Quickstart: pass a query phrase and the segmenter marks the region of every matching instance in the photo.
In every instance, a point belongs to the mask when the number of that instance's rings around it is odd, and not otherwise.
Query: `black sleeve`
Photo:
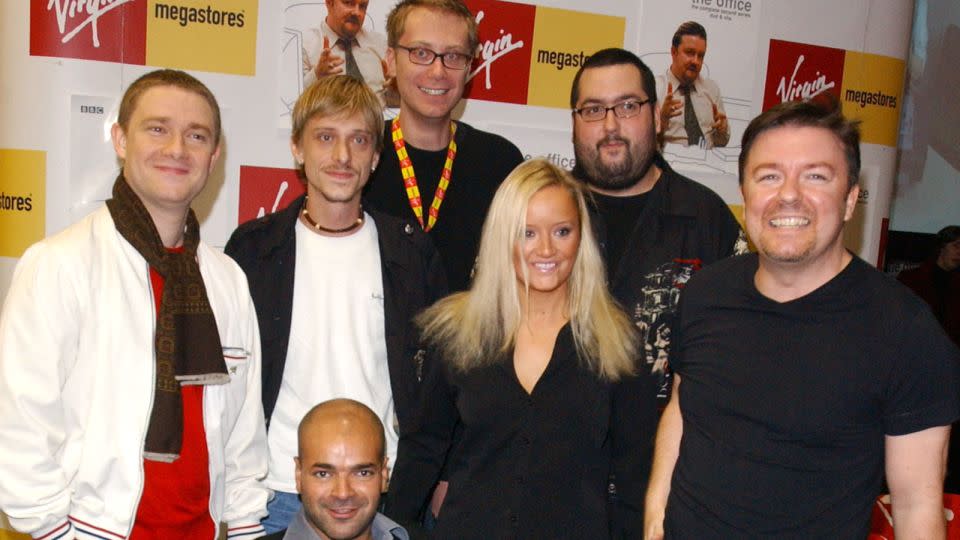
[[[450,444],[454,427],[459,420],[459,414],[456,407],[454,390],[448,382],[445,367],[441,364],[442,360],[433,353],[423,359],[423,375],[416,419],[411,425],[401,425],[401,430],[396,463],[389,486],[384,513],[405,526],[415,526],[420,520],[433,488],[436,484]]]
[[[960,353],[956,346],[947,336],[924,303],[914,316],[905,315],[906,324],[900,341],[903,345],[897,355],[897,361],[891,371],[884,408],[884,427],[886,435],[902,435],[952,423],[960,414]]]
[[[614,384],[612,390],[611,428],[612,438],[612,465],[613,479],[616,490],[610,514],[610,526],[611,538],[618,539],[643,538],[643,505],[652,463],[654,443],[658,417],[656,400],[657,386],[655,377],[647,370],[642,370],[638,375],[627,377]]]

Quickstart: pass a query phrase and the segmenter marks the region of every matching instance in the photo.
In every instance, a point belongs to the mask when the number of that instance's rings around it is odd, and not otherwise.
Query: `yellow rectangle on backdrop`
[[[843,81],[841,90],[842,110],[847,118],[857,119],[861,121],[861,141],[867,143],[879,144],[895,147],[898,139],[900,113],[902,104],[905,66],[902,59],[852,51],[847,51],[845,55]]]
[[[0,256],[16,258],[20,257],[27,247],[40,240],[45,236],[45,166],[46,154],[42,151],[6,149],[0,149],[0,232]]]
[[[11,530],[4,529],[5,524],[0,523],[0,540],[31,540],[31,536],[21,533],[15,532]]]
[[[146,65],[242,75],[254,75],[256,70],[256,52],[258,0],[149,0],[147,16]]]
[[[569,107],[569,94],[573,78],[582,63],[591,55],[598,50],[610,47],[623,47],[626,18],[543,7],[537,7],[536,11],[527,101],[528,105],[563,108]]]

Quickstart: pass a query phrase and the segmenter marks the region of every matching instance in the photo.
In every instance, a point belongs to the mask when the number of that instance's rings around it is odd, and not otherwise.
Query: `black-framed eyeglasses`
[[[650,98],[642,100],[631,99],[623,101],[610,106],[606,106],[599,104],[595,104],[587,105],[578,109],[574,109],[572,112],[578,114],[585,121],[590,122],[601,121],[606,118],[608,111],[613,111],[616,117],[623,119],[633,117],[639,114],[644,105],[652,101]]]
[[[446,68],[460,70],[466,69],[474,58],[463,53],[453,52],[440,53],[423,47],[409,47],[398,45],[394,48],[406,50],[412,63],[420,65],[432,65],[436,59],[440,58],[442,63]]]

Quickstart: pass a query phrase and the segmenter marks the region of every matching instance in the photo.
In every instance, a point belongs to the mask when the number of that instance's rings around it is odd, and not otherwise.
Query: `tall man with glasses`
[[[402,0],[389,14],[387,23],[388,45],[386,56],[389,71],[395,74],[400,100],[400,114],[385,126],[385,143],[377,169],[365,190],[367,205],[399,217],[416,219],[433,240],[441,256],[451,291],[463,290],[468,287],[484,218],[495,191],[505,176],[524,159],[517,147],[505,139],[451,119],[452,112],[461,99],[478,43],[477,26],[473,15],[460,0]]]
[[[737,222],[723,200],[708,188],[673,171],[656,150],[656,134],[659,122],[654,74],[634,53],[621,49],[604,49],[590,57],[575,76],[571,93],[573,136],[576,160],[573,175],[587,184],[595,196],[594,221],[604,253],[611,290],[624,308],[631,314],[642,336],[644,363],[659,379],[658,392],[661,408],[665,406],[670,388],[668,353],[677,302],[681,290],[691,275],[703,266],[732,254],[747,251],[745,238]]]

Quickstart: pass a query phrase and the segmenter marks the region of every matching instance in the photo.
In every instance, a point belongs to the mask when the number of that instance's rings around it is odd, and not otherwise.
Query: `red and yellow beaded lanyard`
[[[451,179],[453,163],[457,152],[457,146],[455,140],[456,124],[451,121],[450,128],[451,133],[446,158],[438,185],[428,212],[428,217],[426,225],[424,225],[423,216],[422,201],[412,163],[408,155],[400,126],[399,115],[393,119],[391,129],[392,140],[397,154],[405,188],[410,206],[424,231],[429,232],[437,221],[440,207],[442,204]]]

